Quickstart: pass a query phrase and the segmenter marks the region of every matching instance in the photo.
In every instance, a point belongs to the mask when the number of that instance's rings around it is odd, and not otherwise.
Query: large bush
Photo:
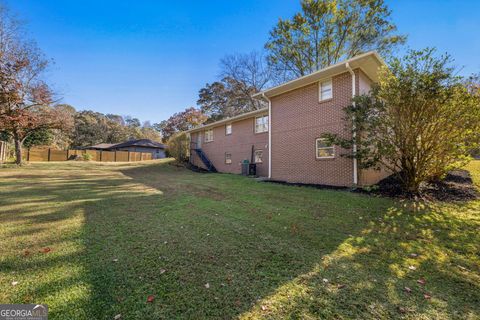
[[[168,143],[167,141],[169,155],[175,158],[179,162],[187,162],[189,158],[189,150],[190,140],[188,135],[184,132],[180,132],[175,134],[169,138]]]
[[[420,51],[411,51],[405,57],[393,59],[389,66],[381,69],[378,84],[373,87],[369,95],[356,97],[352,105],[346,108],[348,130],[357,133],[354,139],[343,139],[336,135],[330,134],[325,135],[332,143],[340,145],[351,150],[354,143],[358,146],[357,152],[351,155],[359,160],[361,168],[377,167],[382,165],[398,175],[406,191],[413,193],[417,193],[422,182],[439,179],[450,169],[461,166],[470,159],[470,155],[479,146],[480,122],[480,91],[463,78],[456,75],[455,70],[451,66],[451,58],[447,55],[437,57],[433,48]]]

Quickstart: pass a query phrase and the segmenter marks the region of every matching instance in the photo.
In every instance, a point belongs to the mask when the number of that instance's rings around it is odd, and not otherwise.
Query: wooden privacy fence
[[[37,162],[42,161],[65,161],[73,159],[77,156],[84,157],[85,154],[91,155],[88,160],[106,162],[128,162],[152,160],[152,154],[143,152],[117,151],[108,151],[86,150],[66,150],[44,149],[28,149],[25,156],[27,161]]]

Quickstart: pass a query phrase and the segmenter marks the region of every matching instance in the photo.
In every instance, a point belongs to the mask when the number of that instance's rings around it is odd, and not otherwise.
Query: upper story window
[[[334,146],[328,143],[327,143],[326,139],[321,138],[317,138],[319,139],[316,139],[316,157],[317,159],[328,158],[334,158],[335,156]]]
[[[225,134],[228,135],[232,134],[232,124],[227,124],[225,127]]]
[[[205,131],[205,137],[204,141],[206,142],[210,142],[213,141],[213,129],[210,129]]]
[[[333,98],[333,94],[332,81],[330,78],[329,80],[323,81],[319,83],[319,100],[321,101]]]
[[[263,115],[265,116],[260,116],[255,118],[255,133],[260,133],[269,131],[268,130],[268,124],[269,118],[268,120],[268,115]]]

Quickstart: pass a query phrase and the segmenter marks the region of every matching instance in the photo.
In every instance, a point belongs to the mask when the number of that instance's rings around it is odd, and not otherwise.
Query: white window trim
[[[209,130],[205,130],[204,135],[204,142],[206,143],[213,142],[214,140],[214,136],[213,129],[207,129]],[[211,131],[211,140],[207,140],[207,132],[208,132]]]
[[[268,115],[262,115],[254,118],[254,132],[257,133],[263,133],[268,132],[268,129],[270,120]],[[263,131],[257,131],[257,119],[262,118],[263,118],[265,117],[267,118],[267,122],[265,127]]]
[[[231,123],[227,124],[225,126],[225,135],[231,135],[233,132],[233,127]],[[227,132],[227,127],[230,126],[230,133]]]
[[[318,148],[318,141],[324,141],[327,139],[321,138],[317,138],[315,141],[315,153],[316,159],[331,159],[335,158],[335,146],[333,145],[329,147],[322,147]],[[332,149],[333,151],[333,155],[331,156],[324,156],[320,157],[318,156],[318,152],[319,150],[323,150],[326,149]]]
[[[225,164],[232,164],[232,154],[227,152],[225,154]],[[230,155],[230,162],[227,162],[227,155]]]
[[[263,163],[263,150],[259,149],[258,150],[254,150],[254,158],[255,162],[253,163]],[[261,158],[260,156],[261,161],[257,162],[256,160],[258,159],[256,159],[257,155],[256,157],[257,152],[261,152]]]
[[[334,95],[333,88],[333,82],[331,78],[329,79],[325,79],[318,82],[319,102],[320,101],[326,101],[332,99],[333,99],[333,93]],[[327,98],[322,98],[322,84],[329,82],[330,82],[331,90],[331,97]]]

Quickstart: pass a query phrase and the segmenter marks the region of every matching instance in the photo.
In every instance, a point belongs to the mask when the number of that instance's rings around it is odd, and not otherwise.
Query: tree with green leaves
[[[402,58],[393,58],[388,68],[384,67],[379,74],[379,81],[372,89],[370,94],[356,97],[353,104],[346,108],[347,135],[354,138],[345,139],[335,134],[323,135],[332,143],[351,151],[354,144],[358,147],[356,154],[348,153],[344,155],[357,158],[361,168],[386,168],[398,176],[406,192],[418,193],[422,183],[442,178],[449,170],[464,165],[470,158],[471,152],[480,146],[480,89],[464,78],[455,75],[455,69],[451,66],[452,60],[449,55],[437,56],[434,49],[425,49],[420,51],[411,51]]]
[[[47,129],[42,129],[36,131],[31,134],[24,140],[23,145],[26,148],[30,148],[35,146],[39,146],[50,145],[53,140],[53,134],[51,130]]]
[[[169,155],[174,158],[175,158],[177,162],[183,163],[188,161],[189,156],[190,144],[189,136],[184,132],[177,132],[170,137],[167,142]]]
[[[390,20],[391,13],[383,0],[301,0],[302,11],[296,14],[290,19],[280,19],[277,24],[270,33],[270,37],[265,46],[268,51],[268,58],[271,65],[287,80],[306,75],[342,60],[352,57],[371,50],[376,50],[383,56],[387,56],[396,46],[405,42],[406,37],[396,34],[396,25]]]

